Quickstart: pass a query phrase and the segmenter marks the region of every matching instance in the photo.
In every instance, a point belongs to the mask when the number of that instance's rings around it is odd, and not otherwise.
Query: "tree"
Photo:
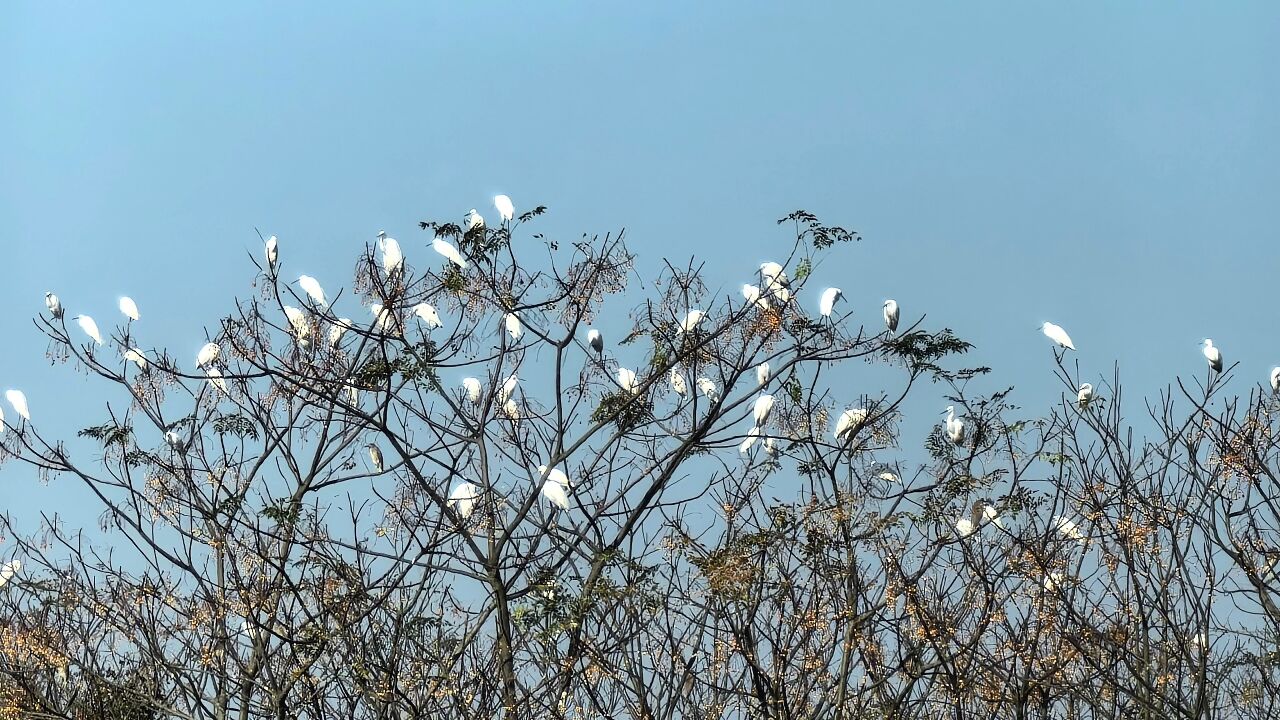
[[[494,227],[422,222],[428,241],[411,244],[408,265],[388,238],[369,243],[357,259],[352,286],[322,303],[283,278],[288,252],[257,263],[259,296],[240,300],[209,334],[218,356],[200,364],[144,344],[143,323],[118,326],[105,346],[81,344],[61,318],[39,317],[56,358],[88,368],[112,394],[101,416],[79,434],[99,448],[93,460],[21,421],[3,435],[3,457],[36,467],[53,482],[79,482],[104,510],[98,530],[67,529],[51,520],[35,536],[8,531],[22,568],[0,591],[7,625],[0,646],[5,698],[11,711],[66,717],[274,718],[535,717],[1015,717],[1019,718],[1267,716],[1275,708],[1276,534],[1274,401],[1261,395],[1210,411],[1225,382],[1216,378],[1179,418],[1169,397],[1155,416],[1159,439],[1137,442],[1121,413],[1119,377],[1085,408],[1073,402],[1080,369],[1057,365],[1070,400],[1041,418],[1019,418],[1008,391],[970,392],[988,368],[957,365],[970,346],[947,329],[928,330],[923,316],[896,331],[858,324],[859,313],[812,314],[811,270],[860,238],[802,211],[782,219],[790,246],[745,297],[713,290],[701,264],[668,264],[638,291],[627,287],[636,265],[621,233],[564,244],[527,232],[544,207]],[[937,424],[923,440],[903,434],[910,397],[958,407],[967,433],[958,444]],[[607,305],[613,316],[630,304],[631,333],[595,352],[586,335]],[[847,390],[866,363],[894,371],[897,384],[860,395]],[[368,320],[346,320],[334,307],[369,306]],[[1239,492],[1221,492],[1227,467]]]

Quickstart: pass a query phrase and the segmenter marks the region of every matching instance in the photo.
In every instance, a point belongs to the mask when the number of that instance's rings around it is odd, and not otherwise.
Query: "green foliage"
[[[593,422],[606,422],[612,420],[621,431],[626,432],[631,430],[647,421],[652,416],[652,404],[645,398],[620,389],[619,391],[605,395],[591,416]]]
[[[970,343],[961,340],[948,328],[944,328],[941,332],[931,333],[921,330],[906,333],[885,342],[885,350],[891,355],[903,359],[914,371],[931,373],[935,380],[966,380],[977,375],[987,374],[991,369],[984,367],[954,371],[946,371],[936,362],[950,355],[965,353],[973,347]]]
[[[815,215],[803,210],[798,210],[778,220],[778,224],[793,222],[800,226],[800,237],[809,236],[815,248],[820,249],[828,248],[839,242],[861,241],[861,237],[856,231],[850,231],[838,226],[827,226],[820,223]]]
[[[219,415],[211,424],[215,432],[220,435],[229,433],[241,438],[248,437],[255,440],[259,437],[258,429],[249,418],[240,414]]]
[[[439,380],[433,363],[438,350],[435,343],[428,339],[419,342],[411,346],[403,353],[390,360],[378,359],[371,359],[355,371],[352,378],[356,385],[366,389],[375,390],[383,386],[397,373],[406,380],[425,384],[434,389],[439,387]]]
[[[298,520],[300,513],[300,508],[294,503],[290,501],[280,501],[265,508],[261,511],[260,515],[269,519],[279,525],[291,525]]]
[[[125,447],[132,432],[131,426],[119,426],[114,423],[108,423],[103,425],[86,428],[79,431],[77,435],[81,437],[89,437],[100,441],[105,448],[115,444]]]
[[[803,396],[803,388],[800,382],[796,377],[791,377],[785,385],[785,391],[792,402],[797,404],[801,403]]]
[[[812,270],[812,262],[807,258],[803,258],[797,265],[793,273],[793,278],[795,282],[799,283],[809,276]]]
[[[442,284],[445,290],[455,294],[459,294],[466,288],[466,281],[465,276],[460,268],[451,263],[447,267],[442,278]]]

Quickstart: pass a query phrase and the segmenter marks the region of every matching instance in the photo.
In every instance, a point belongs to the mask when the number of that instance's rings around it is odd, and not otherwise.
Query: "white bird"
[[[753,409],[754,424],[759,427],[763,427],[768,420],[774,405],[774,397],[770,394],[764,394],[756,399]]]
[[[404,256],[397,240],[388,236],[385,231],[379,231],[377,236],[379,248],[382,254],[381,260],[384,271],[389,278],[403,269]]]
[[[374,315],[376,325],[380,331],[386,332],[388,327],[393,321],[393,314],[391,309],[385,307],[379,303],[374,303],[370,305],[370,312]]]
[[[299,285],[311,299],[316,304],[322,306],[327,305],[325,295],[318,281],[313,277],[304,274],[299,276],[297,281]]]
[[[447,506],[454,508],[462,520],[467,520],[472,513],[479,494],[479,487],[467,481],[463,481],[452,490],[448,497]]]
[[[837,420],[834,436],[837,441],[842,439],[847,435],[851,435],[855,433],[867,419],[868,413],[865,408],[851,408],[843,411]]]
[[[497,398],[499,402],[505,402],[512,397],[518,383],[517,375],[513,374],[506,378],[500,387],[497,393]]]
[[[761,429],[757,426],[753,426],[748,432],[739,447],[740,454],[744,454],[748,453],[754,444],[761,435]]]
[[[758,384],[762,386],[767,384],[771,377],[770,372],[771,368],[768,362],[761,362],[756,369],[756,375]]]
[[[278,256],[278,241],[276,236],[272,235],[266,240],[265,247],[265,257],[268,264],[269,268],[274,268],[277,262]]]
[[[569,501],[565,486],[549,477],[541,484],[541,494],[551,503],[562,510],[569,510]]]
[[[895,300],[889,299],[883,303],[883,316],[886,326],[890,332],[896,332],[899,322],[899,306]]]
[[[900,482],[900,478],[896,474],[891,472],[886,471],[882,472],[877,476],[880,480],[891,483],[895,483]]]
[[[56,295],[50,292],[45,292],[45,302],[47,308],[54,319],[62,319],[64,312],[59,299]]]
[[[689,333],[694,331],[702,322],[705,318],[705,313],[700,310],[690,310],[680,325],[680,329],[682,333]]]
[[[778,263],[770,261],[761,264],[760,271],[763,292],[766,294],[776,291],[778,287],[786,285],[788,280],[782,265]]]
[[[976,532],[979,526],[982,511],[981,504],[975,502],[968,517],[961,517],[956,520],[955,525],[957,536],[962,539],[968,537]]]
[[[21,560],[16,559],[0,567],[0,587],[2,587],[12,579],[16,573],[20,572],[22,568],[22,564]]]
[[[603,346],[603,341],[602,336],[599,330],[593,328],[589,330],[587,337],[587,342],[590,348],[599,355],[602,354]]]
[[[559,484],[567,490],[571,487],[569,479],[565,472],[556,468],[548,469],[547,465],[540,465],[538,469],[539,475],[545,475],[548,480]]]
[[[742,295],[748,304],[754,304],[761,309],[767,310],[771,307],[768,298],[763,296],[759,287],[751,284],[744,284],[742,287]]]
[[[30,414],[26,396],[21,390],[11,389],[6,391],[5,396],[7,400],[17,413],[26,421],[30,422]]]
[[[1043,334],[1059,346],[1065,348],[1073,350],[1076,349],[1071,339],[1063,328],[1050,322],[1044,322],[1041,327]]]
[[[94,340],[97,345],[103,345],[103,340],[95,321],[89,316],[83,315],[76,316],[77,323],[84,333]]]
[[[478,229],[484,228],[485,224],[483,217],[473,208],[466,214],[465,219],[468,232]]]
[[[1280,366],[1273,368],[1270,375],[1270,385],[1274,393],[1280,393]]]
[[[165,432],[164,437],[166,444],[175,451],[181,453],[184,448],[184,443],[181,435],[174,430],[169,430]]]
[[[419,303],[413,307],[414,314],[418,317],[431,329],[439,328],[443,324],[435,308],[429,304],[425,303]]]
[[[669,376],[670,384],[673,390],[677,395],[682,397],[686,395],[687,391],[687,383],[683,375],[674,368],[671,368]]]
[[[1083,409],[1090,403],[1094,396],[1094,387],[1089,383],[1084,383],[1079,387],[1077,399],[1079,407]]]
[[[522,325],[518,315],[513,312],[505,314],[504,319],[505,328],[513,342],[519,342],[523,332]]]
[[[206,373],[209,383],[217,390],[225,395],[229,395],[229,389],[221,371],[216,367],[211,367],[206,369]]]
[[[378,473],[382,472],[384,467],[384,461],[382,452],[377,445],[371,443],[367,445],[368,452],[372,465]]]
[[[220,354],[220,347],[214,343],[207,343],[200,350],[197,357],[197,367],[201,367],[212,363],[216,361]]]
[[[508,222],[512,220],[514,216],[514,207],[510,198],[506,194],[501,194],[494,197],[494,204],[501,218],[504,222]]]
[[[1205,339],[1203,342],[1203,354],[1211,368],[1217,372],[1221,372],[1223,368],[1223,358],[1219,349],[1214,347],[1212,339]]]
[[[993,524],[1002,530],[1007,529],[997,510],[994,506],[983,504],[983,511],[984,521],[989,522]]]
[[[1055,516],[1054,521],[1056,529],[1063,535],[1081,544],[1086,544],[1087,540],[1076,524],[1071,520],[1064,516]]]
[[[463,379],[462,383],[467,399],[473,404],[479,402],[481,395],[481,383],[476,377],[468,377]]]
[[[348,318],[338,318],[336,322],[329,328],[328,339],[330,347],[336,348],[347,331],[351,327],[352,321]]]
[[[358,407],[359,403],[359,393],[358,388],[354,385],[348,385],[347,388],[348,399],[348,404],[354,407]]]
[[[311,324],[303,311],[295,307],[285,305],[283,310],[290,325],[293,333],[298,344],[303,347],[308,347],[311,333]]]
[[[462,269],[466,269],[468,264],[455,246],[441,236],[437,235],[432,242],[432,246],[435,251],[450,262]]]
[[[519,420],[521,415],[519,406],[514,399],[509,399],[504,402],[502,409],[505,416],[511,420]]]
[[[705,377],[699,377],[696,381],[696,386],[699,392],[709,399],[713,403],[717,401],[719,397],[719,390],[715,383],[711,380]]]
[[[962,445],[965,439],[966,429],[963,421],[955,417],[954,406],[948,406],[945,411],[947,415],[945,422],[945,431],[947,436],[952,443],[956,445]]]
[[[776,438],[770,436],[765,438],[763,445],[763,448],[767,456],[774,457],[778,454],[778,450]]]
[[[119,298],[118,304],[120,311],[131,320],[136,321],[141,317],[137,306],[134,300],[126,296]]]
[[[825,289],[820,298],[820,314],[824,317],[830,317],[834,307],[835,303],[843,297],[842,289],[833,287]]]
[[[617,371],[617,382],[623,389],[633,394],[638,394],[639,390],[636,373],[628,368],[619,367]]]
[[[1061,585],[1066,578],[1065,572],[1060,571],[1054,571],[1046,573],[1042,580],[1042,587],[1046,590],[1053,590]]]

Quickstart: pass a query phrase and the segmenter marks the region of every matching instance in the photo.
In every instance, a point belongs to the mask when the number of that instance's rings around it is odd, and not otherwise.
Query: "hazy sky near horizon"
[[[1204,375],[1199,340],[1211,336],[1239,369],[1232,389],[1244,394],[1280,362],[1275,287],[1280,251],[1274,216],[1280,181],[1280,5],[1266,1],[1222,4],[888,3],[394,3],[334,5],[230,2],[204,6],[31,2],[6,5],[0,25],[0,255],[7,272],[0,289],[0,388],[24,388],[37,420],[73,430],[98,421],[103,409],[84,374],[44,359],[45,341],[31,324],[47,289],[59,293],[71,315],[86,311],[106,329],[118,320],[115,299],[125,293],[138,300],[146,340],[192,357],[231,300],[252,293],[248,253],[261,251],[255,228],[280,237],[289,271],[313,274],[332,292],[349,279],[357,251],[381,228],[400,238],[411,259],[429,252],[417,219],[459,218],[472,206],[492,216],[491,196],[507,192],[522,210],[543,203],[553,212],[538,229],[564,239],[625,228],[644,265],[696,255],[707,260],[711,279],[732,291],[787,239],[773,221],[798,207],[863,233],[864,243],[837,251],[814,281],[842,286],[853,310],[876,324],[883,297],[977,344],[972,364],[990,365],[1022,406],[1036,412],[1056,398],[1049,345],[1036,326],[1051,319],[1072,333],[1086,378],[1108,377],[1117,362],[1133,399],[1156,392],[1177,376]],[[0,467],[0,512],[30,502],[22,467]]]

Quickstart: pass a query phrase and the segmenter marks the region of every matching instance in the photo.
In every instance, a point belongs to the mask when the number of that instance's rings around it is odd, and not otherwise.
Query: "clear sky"
[[[74,430],[103,416],[84,375],[46,363],[45,342],[30,323],[49,289],[69,307],[114,324],[118,294],[137,299],[151,344],[194,353],[233,297],[251,293],[247,253],[261,251],[254,227],[279,236],[291,267],[335,288],[349,278],[355,253],[380,228],[400,237],[410,255],[429,252],[413,223],[425,217],[455,218],[504,191],[522,208],[545,203],[554,213],[540,229],[568,238],[625,227],[647,264],[696,253],[708,259],[711,279],[736,288],[785,239],[773,220],[801,206],[863,233],[867,241],[825,265],[816,281],[841,285],[852,308],[876,323],[882,298],[898,298],[906,319],[927,311],[931,327],[949,326],[978,345],[974,362],[991,365],[1029,411],[1053,401],[1049,346],[1036,327],[1051,319],[1073,334],[1086,374],[1105,375],[1119,361],[1132,398],[1158,390],[1177,374],[1204,374],[1198,343],[1208,335],[1242,368],[1233,389],[1244,393],[1280,361],[1275,284],[1280,263],[1276,213],[1280,175],[1280,3],[1188,3],[441,3],[210,3],[7,3],[0,21],[0,290],[0,387],[23,387],[38,419]],[[34,501],[17,465],[0,467],[0,511]]]

